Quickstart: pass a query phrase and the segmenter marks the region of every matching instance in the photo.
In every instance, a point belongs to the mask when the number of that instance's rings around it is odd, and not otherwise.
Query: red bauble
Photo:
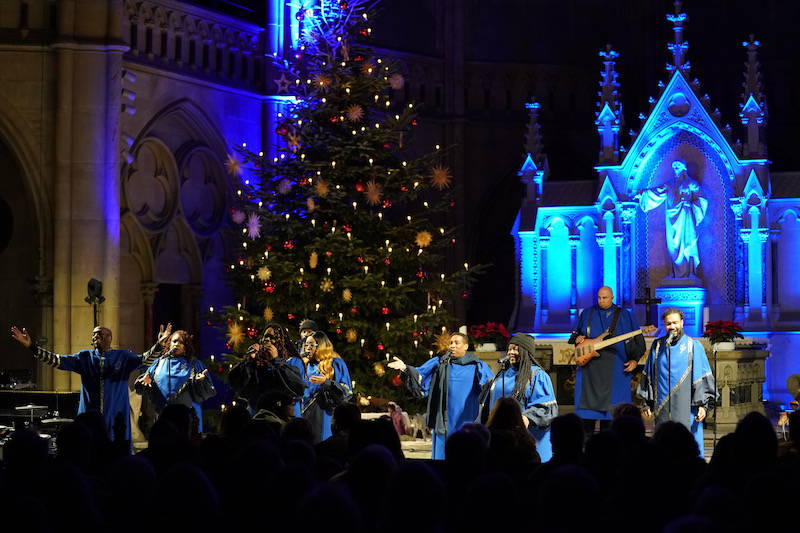
[[[356,62],[363,62],[365,58],[364,57],[364,56],[360,54],[353,56],[353,60]]]
[[[416,275],[419,279],[423,279],[425,276],[425,272],[421,269],[417,271]]]
[[[469,296],[470,295],[466,292],[463,292],[461,295],[462,299],[467,299]]]
[[[267,245],[266,250],[268,251],[272,251],[272,245]]]
[[[302,286],[304,289],[309,287],[309,285],[306,281],[302,282]]]
[[[415,331],[416,332],[412,332],[412,337],[415,338],[419,336],[419,333]]]
[[[293,241],[291,240],[286,240],[288,241],[284,241],[283,245],[284,249],[288,250],[292,250],[293,249],[295,245]]]
[[[295,318],[295,315],[291,313],[288,313],[287,315],[287,319],[292,320],[296,319]]]
[[[449,205],[451,206],[449,207],[454,207],[455,205],[455,201],[451,201]]]
[[[284,136],[288,134],[289,133],[289,129],[286,125],[281,125],[276,128],[275,132],[279,135]]]
[[[381,311],[383,315],[387,315],[390,314],[390,308],[386,306],[385,306],[381,308]]]
[[[402,378],[400,374],[396,374],[393,378],[390,379],[390,383],[394,386],[396,387],[400,387],[403,383]]]
[[[276,290],[276,286],[274,282],[266,282],[263,291],[269,294],[275,293],[273,292]]]
[[[413,120],[412,120],[411,124],[412,126],[416,126],[418,124],[416,119],[415,119]]]
[[[337,123],[339,120],[340,119],[336,116],[331,116],[329,120],[333,123]]]
[[[229,317],[225,319],[227,320],[226,321],[229,323],[233,322],[233,319]]]
[[[359,32],[360,35],[364,37],[367,37],[368,35],[368,31],[365,29],[361,29]]]
[[[384,261],[384,262],[386,265],[390,265],[391,264],[391,260],[388,258],[387,257]]]
[[[342,329],[340,328],[338,328],[335,330],[338,335],[341,335],[342,333]]]
[[[332,255],[332,251],[326,251],[325,254],[327,257],[331,257]]]
[[[343,0],[339,2],[339,5],[340,9],[345,10],[349,8],[349,4],[347,1]]]
[[[350,310],[350,312],[352,315],[356,315],[358,312],[357,308],[356,307],[352,307]]]
[[[389,142],[385,143],[384,142],[383,146],[385,149],[389,149],[391,147],[391,143],[387,143]]]
[[[363,257],[359,256],[356,258],[357,262],[361,263],[365,262],[364,261]]]
[[[343,231],[347,232],[351,232],[352,230],[352,226],[348,224],[343,224],[342,227]]]
[[[364,192],[365,188],[364,189],[364,184],[360,182],[359,182],[357,183],[356,183],[355,187],[358,192]]]
[[[409,190],[408,189],[406,186],[402,186],[401,189],[401,191],[405,192]]]
[[[382,203],[383,208],[387,208],[391,207],[392,204],[390,200],[388,199],[384,199]]]
[[[383,344],[381,343],[380,342],[377,346],[377,348],[379,351],[383,351],[385,348]]]

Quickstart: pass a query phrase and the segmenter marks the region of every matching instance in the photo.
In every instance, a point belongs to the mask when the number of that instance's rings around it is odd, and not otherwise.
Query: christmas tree
[[[294,330],[301,319],[310,318],[326,331],[347,364],[360,392],[383,397],[398,395],[399,380],[394,372],[386,372],[386,362],[393,354],[415,365],[447,346],[445,332],[454,325],[452,298],[467,298],[467,286],[476,269],[464,264],[445,272],[446,252],[455,242],[454,229],[446,227],[447,213],[454,205],[448,194],[453,178],[444,162],[445,152],[438,146],[419,156],[408,140],[418,120],[413,104],[396,105],[392,92],[403,88],[404,79],[392,63],[363,46],[371,34],[369,6],[364,1],[324,1],[312,9],[303,9],[296,14],[305,29],[293,60],[280,63],[282,87],[296,99],[279,117],[276,133],[285,141],[271,161],[238,145],[228,161],[229,172],[239,177],[241,188],[237,193],[240,203],[230,217],[237,226],[238,255],[226,271],[237,301],[223,310],[229,348],[241,354],[269,321],[281,323]]]

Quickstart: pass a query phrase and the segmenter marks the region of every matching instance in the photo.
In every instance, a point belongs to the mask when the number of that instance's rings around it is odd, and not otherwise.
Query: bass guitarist
[[[587,353],[578,355],[576,359],[575,413],[583,419],[585,433],[589,435],[594,432],[596,422],[600,420],[600,430],[609,426],[613,405],[631,402],[631,376],[646,348],[644,338],[640,333],[622,342],[618,342],[595,353],[587,349]],[[639,327],[631,312],[613,303],[614,295],[611,287],[603,286],[597,292],[597,304],[584,309],[579,316],[576,326],[568,342],[580,348],[584,345],[595,341],[597,337],[613,337],[638,330]]]

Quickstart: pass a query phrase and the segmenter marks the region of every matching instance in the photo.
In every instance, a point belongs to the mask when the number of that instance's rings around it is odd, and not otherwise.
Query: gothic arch
[[[121,223],[121,228],[122,236],[121,241],[124,245],[121,250],[131,255],[139,268],[142,281],[153,281],[155,268],[153,253],[146,233],[137,222],[135,217],[131,212],[127,212],[122,216]]]
[[[50,246],[52,242],[53,219],[52,204],[49,188],[45,186],[42,165],[46,164],[38,153],[36,146],[40,144],[36,141],[34,132],[28,127],[28,122],[4,96],[0,93],[0,139],[8,148],[21,170],[21,177],[34,209],[38,233],[37,238],[41,261],[50,256]]]

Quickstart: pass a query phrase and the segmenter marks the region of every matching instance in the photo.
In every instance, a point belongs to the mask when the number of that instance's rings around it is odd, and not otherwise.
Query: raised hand
[[[152,386],[153,380],[152,381],[152,376],[148,373],[146,373],[141,379],[140,381],[141,385],[148,387]]]
[[[21,330],[15,326],[11,326],[11,332],[12,338],[21,344],[26,348],[30,348],[33,342],[30,336],[25,328]]]
[[[159,332],[157,342],[159,344],[165,344],[168,340],[172,332],[173,327],[171,323],[168,323],[165,327],[163,324],[159,326]]]
[[[390,368],[401,371],[405,371],[407,368],[407,366],[403,361],[396,357],[392,357],[394,358],[388,363],[389,368]]]
[[[200,381],[206,379],[208,376],[208,369],[204,369],[203,371],[195,376],[195,380],[197,381]]]

